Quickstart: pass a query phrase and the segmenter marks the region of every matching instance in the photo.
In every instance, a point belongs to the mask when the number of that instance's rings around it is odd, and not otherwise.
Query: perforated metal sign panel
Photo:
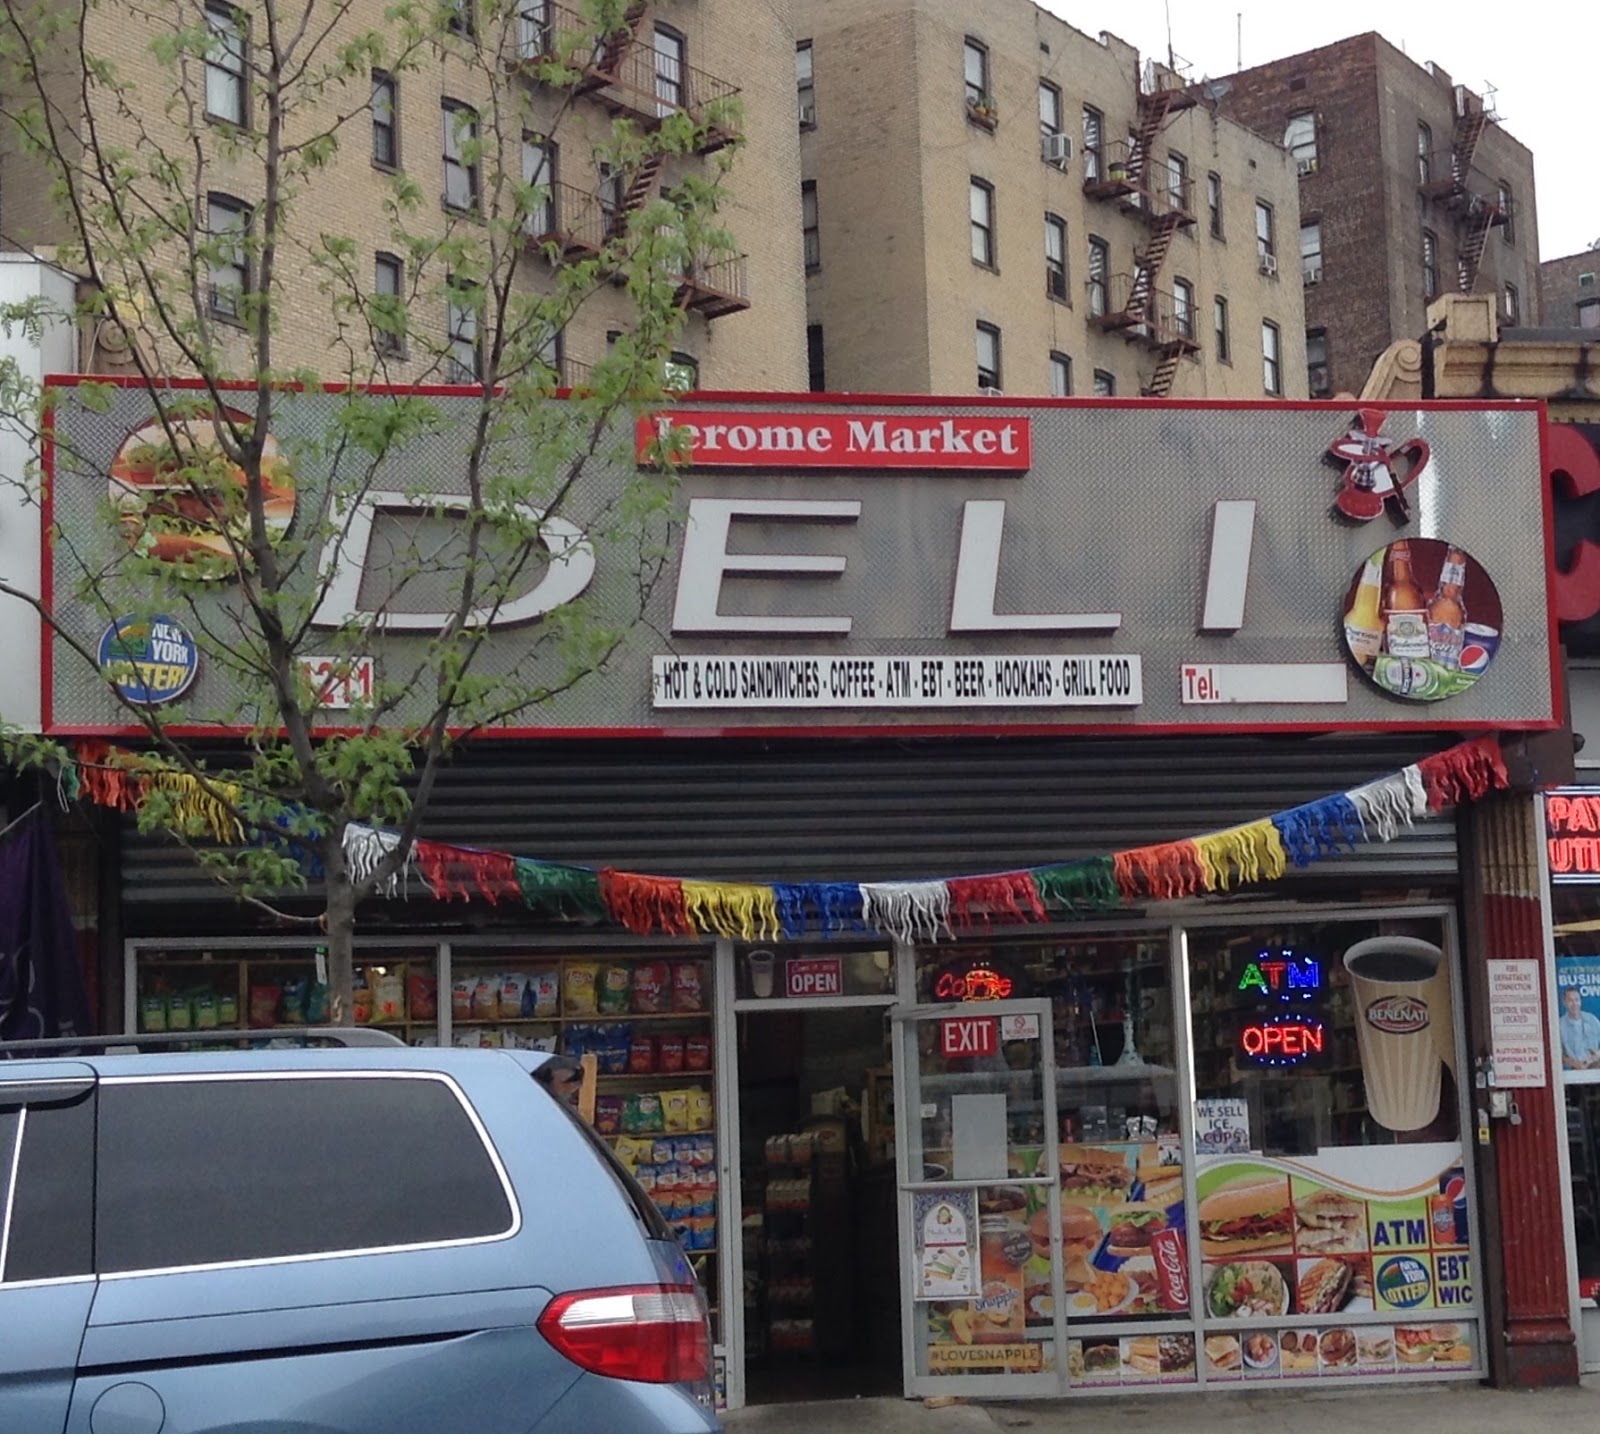
[[[672,521],[653,530],[663,567],[636,622],[641,550],[603,535],[626,478],[641,471],[633,424],[622,422],[587,467],[551,543],[592,538],[593,569],[577,587],[570,562],[528,564],[528,610],[564,583],[628,634],[600,671],[504,721],[505,730],[1082,731],[1538,727],[1556,721],[1548,583],[1548,524],[1538,411],[1519,405],[1355,406],[899,401],[843,403],[806,395],[682,403],[670,415],[689,435],[694,464],[676,479]],[[334,442],[342,399],[318,393],[281,397],[272,430],[294,486],[286,552],[357,479],[388,494],[330,564],[319,543],[301,549],[295,580],[308,605],[322,583],[355,610],[417,616],[448,605],[453,495],[462,495],[470,400],[430,396],[447,420],[366,473]],[[91,405],[67,385],[55,417],[53,593],[61,622],[92,651],[112,609],[152,609],[122,576],[128,528],[107,501],[112,464],[151,409],[136,388]],[[182,721],[243,723],[253,718],[249,685],[233,675],[219,639],[237,648],[237,576],[185,587],[161,607],[196,643],[199,670],[167,714]],[[65,731],[128,725],[102,674],[58,643],[49,669],[53,727]],[[538,617],[496,625],[479,661],[484,672],[556,673],[541,645],[550,625]],[[367,643],[371,678],[411,682],[426,657],[427,631],[388,631]],[[493,462],[550,485],[550,443],[527,433],[498,446]],[[428,685],[419,681],[395,720],[422,716]],[[435,495],[427,515],[406,508],[417,492]],[[90,574],[107,602],[85,596]]]

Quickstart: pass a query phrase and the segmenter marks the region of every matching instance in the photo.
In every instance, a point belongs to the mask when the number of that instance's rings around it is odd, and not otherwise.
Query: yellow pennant
[[[1287,869],[1287,857],[1279,832],[1270,819],[1262,819],[1255,822],[1193,838],[1204,872],[1205,887],[1210,890],[1225,890],[1238,881],[1246,883],[1281,878]]]
[[[757,884],[730,884],[685,880],[681,883],[685,910],[691,923],[700,930],[732,939],[775,939],[780,933],[775,893],[771,887]]]

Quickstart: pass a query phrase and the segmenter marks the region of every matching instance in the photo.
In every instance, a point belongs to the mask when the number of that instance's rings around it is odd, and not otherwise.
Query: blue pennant
[[[1344,850],[1352,849],[1365,838],[1359,814],[1353,802],[1344,794],[1337,794],[1273,815],[1270,819],[1279,833],[1291,864],[1299,869]]]

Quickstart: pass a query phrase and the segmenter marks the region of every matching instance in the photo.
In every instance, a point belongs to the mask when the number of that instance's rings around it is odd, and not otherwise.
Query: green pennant
[[[1113,863],[1111,857],[1101,856],[1051,866],[1031,868],[1031,874],[1046,907],[1074,914],[1114,909],[1122,904],[1122,896],[1113,876]]]
[[[606,908],[601,896],[598,873],[589,869],[537,861],[520,857],[515,860],[516,875],[524,903],[531,908],[542,908],[558,914],[600,919],[606,918]]]

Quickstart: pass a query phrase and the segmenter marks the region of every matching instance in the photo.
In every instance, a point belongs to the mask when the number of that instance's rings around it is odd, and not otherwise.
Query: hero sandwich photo
[[[1287,1176],[1263,1174],[1231,1178],[1199,1201],[1198,1213],[1203,1253],[1208,1258],[1226,1258],[1251,1252],[1290,1251],[1296,1221],[1291,1205]]]

